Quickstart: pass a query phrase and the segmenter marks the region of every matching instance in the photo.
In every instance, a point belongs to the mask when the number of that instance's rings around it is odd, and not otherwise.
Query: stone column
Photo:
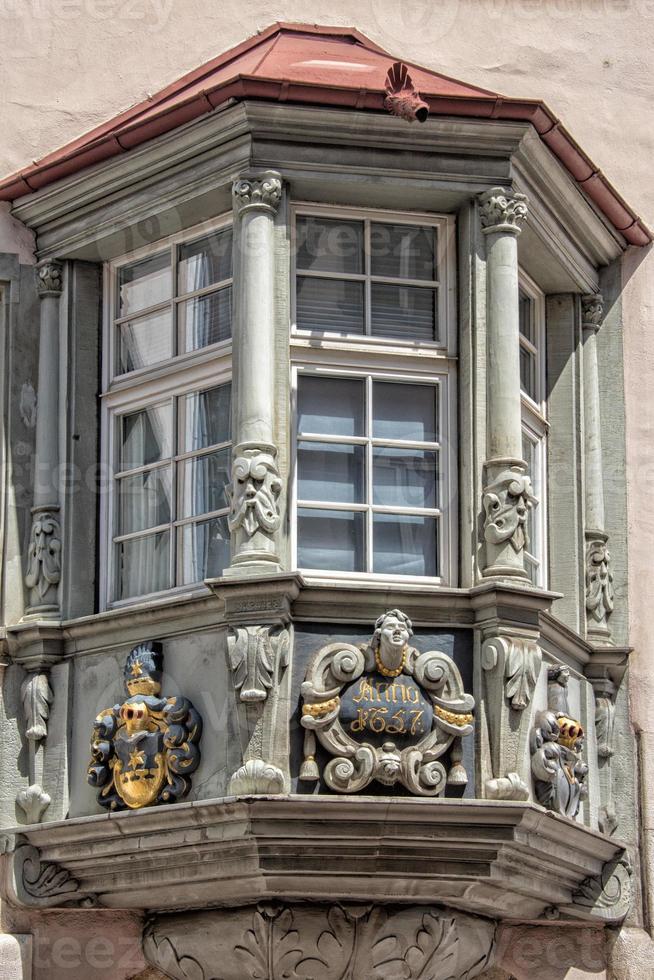
[[[233,350],[233,450],[232,481],[229,491],[231,508],[229,517],[232,551],[231,565],[225,576],[260,575],[280,570],[276,535],[281,523],[279,500],[282,488],[276,460],[277,450],[273,440],[274,394],[274,219],[281,198],[282,183],[278,174],[270,172],[241,177],[233,185],[235,240],[235,280]]]
[[[25,582],[29,592],[28,616],[58,618],[60,614],[59,595],[59,584],[61,576],[61,535],[59,515],[59,385],[60,301],[63,269],[60,262],[47,260],[37,266],[40,303],[40,324],[36,445],[31,535],[28,553]]]
[[[487,287],[487,390],[486,394],[487,440],[483,496],[485,555],[482,575],[527,578],[522,552],[528,542],[526,524],[529,510],[535,503],[526,464],[522,458],[521,412],[519,340],[519,306],[517,238],[520,232],[520,224],[527,216],[526,195],[509,193],[502,188],[493,188],[480,197],[480,214],[482,230],[486,238]]]
[[[608,536],[604,529],[604,506],[600,394],[597,349],[597,336],[603,317],[603,303],[601,294],[582,296],[583,384],[584,444],[585,537],[586,541],[585,581],[586,628],[589,641],[610,642],[608,619],[613,609],[613,579],[608,548]]]

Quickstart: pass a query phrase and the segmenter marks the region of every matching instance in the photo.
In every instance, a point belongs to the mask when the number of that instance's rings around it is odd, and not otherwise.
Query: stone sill
[[[4,894],[19,905],[54,908],[70,905],[153,911],[177,911],[210,907],[232,907],[264,900],[435,903],[508,921],[579,919],[603,924],[621,920],[628,911],[630,872],[622,860],[622,844],[530,803],[408,798],[293,796],[230,798],[73,819],[18,828],[8,832]]]

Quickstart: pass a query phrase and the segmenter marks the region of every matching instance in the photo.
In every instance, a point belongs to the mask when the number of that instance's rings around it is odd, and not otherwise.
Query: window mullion
[[[366,497],[367,509],[366,520],[367,524],[366,533],[367,542],[366,547],[366,557],[367,563],[366,568],[368,573],[372,573],[374,567],[373,544],[374,518],[372,507],[373,497],[373,444],[372,440],[373,424],[373,379],[369,374],[366,380],[366,435],[367,439],[366,456]]]

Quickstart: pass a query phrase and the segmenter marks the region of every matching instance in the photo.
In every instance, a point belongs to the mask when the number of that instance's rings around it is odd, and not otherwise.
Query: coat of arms
[[[410,618],[395,608],[378,617],[371,642],[360,647],[341,642],[328,644],[316,654],[302,686],[303,705],[301,723],[305,730],[304,760],[299,777],[306,782],[320,779],[316,754],[316,739],[332,757],[323,768],[323,779],[330,788],[345,793],[358,792],[374,780],[388,786],[398,784],[416,795],[437,796],[444,792],[446,785],[464,785],[468,778],[462,762],[461,738],[472,733],[474,698],[465,692],[461,675],[453,660],[440,650],[421,653],[408,643],[413,633]],[[448,769],[442,764],[449,759]]]
[[[161,697],[163,657],[160,643],[149,642],[133,649],[127,658],[124,670],[124,680],[128,699],[101,712],[96,718],[91,744],[92,759],[88,772],[89,783],[99,789],[98,799],[100,804],[110,810],[137,809],[151,805],[173,803],[187,795],[191,787],[190,775],[197,769],[200,759],[199,743],[203,723],[190,701],[182,697]]]

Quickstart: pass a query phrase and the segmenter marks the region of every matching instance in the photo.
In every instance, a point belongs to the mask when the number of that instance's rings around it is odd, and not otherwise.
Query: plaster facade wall
[[[0,35],[5,41],[0,76],[4,98],[0,173],[6,174],[53,150],[277,20],[353,25],[396,56],[508,95],[544,99],[647,224],[654,227],[654,184],[647,179],[654,152],[654,129],[651,118],[652,84],[647,58],[654,42],[654,1],[645,0],[443,0],[437,5],[421,0],[394,5],[387,0],[325,0],[319,10],[308,0],[253,0],[245,6],[230,0],[217,5],[198,0],[54,0],[0,0]],[[654,470],[654,399],[646,395],[654,385],[654,259],[649,250],[628,252],[623,265],[623,294],[629,539],[628,596],[617,597],[628,606],[630,643],[635,647],[631,663],[632,717],[641,744],[643,863],[654,875],[654,785],[646,776],[654,761],[654,668],[649,660],[653,637],[647,607],[654,592],[654,520],[649,507]],[[532,931],[512,938],[502,965],[515,976],[572,978],[613,976],[622,980],[650,975],[652,950],[647,932],[630,928],[598,952],[592,944],[570,951],[564,931],[549,929],[547,943]],[[33,260],[31,235],[10,216],[8,205],[0,205],[0,252],[16,252],[22,264]],[[105,927],[79,913],[79,923],[70,917],[64,926],[70,936],[105,935]],[[35,933],[34,923],[6,918],[4,928],[15,933]],[[117,935],[137,934],[141,924],[113,922]],[[135,976],[145,965],[138,959],[127,972],[107,972],[107,977]],[[59,975],[36,962],[34,978]],[[59,935],[48,925],[49,941]]]

